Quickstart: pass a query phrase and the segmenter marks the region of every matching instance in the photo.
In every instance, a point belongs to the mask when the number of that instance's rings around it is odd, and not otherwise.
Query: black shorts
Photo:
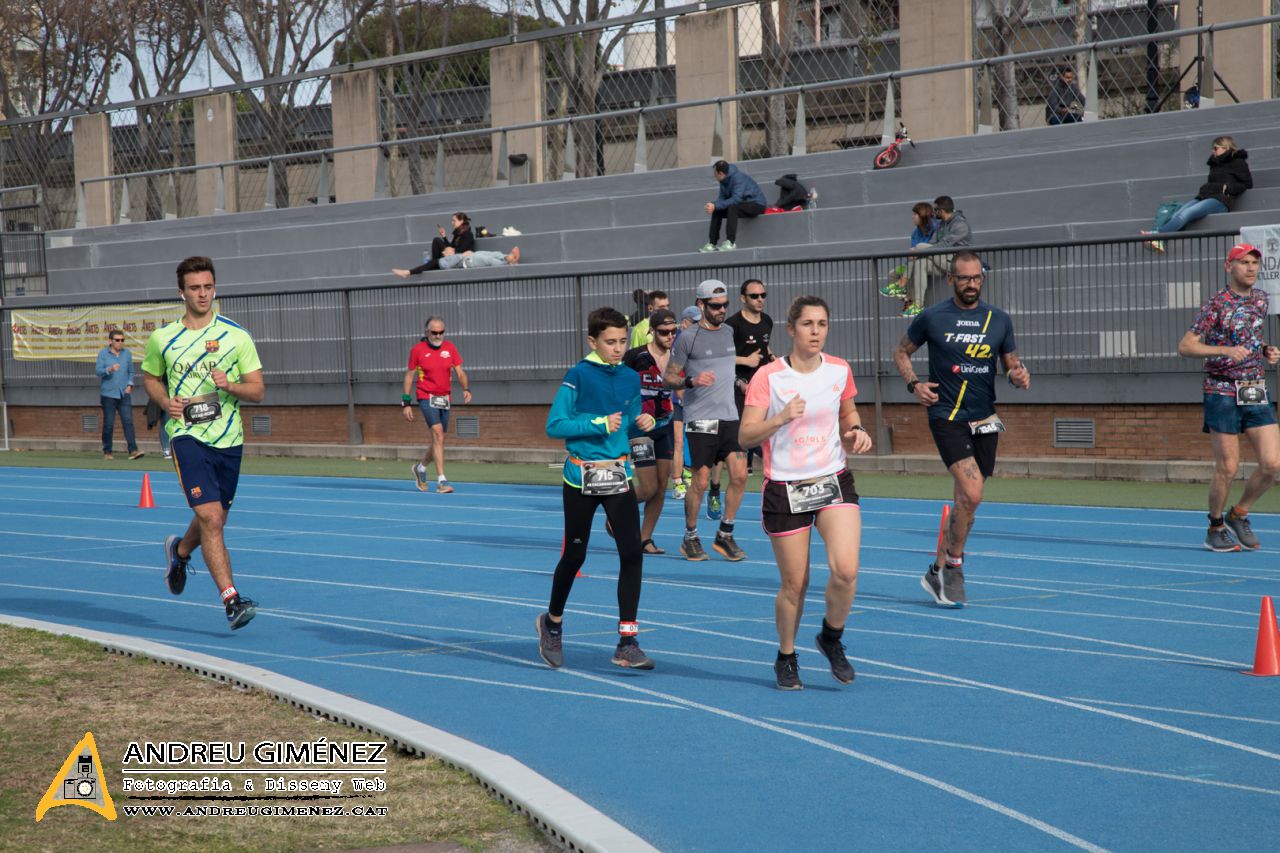
[[[224,509],[229,509],[233,501],[237,488],[243,450],[242,446],[220,449],[209,446],[190,436],[178,436],[171,443],[171,450],[180,485],[190,507],[205,503],[220,502]]]
[[[689,432],[687,420],[685,424],[685,443],[688,448],[692,468],[709,467],[726,458],[732,453],[743,451],[738,442],[739,421],[720,420],[717,433],[711,434]]]
[[[842,495],[842,502],[814,511],[802,513],[792,513],[787,495],[785,483],[765,480],[762,493],[762,524],[765,531],[769,536],[786,536],[810,529],[814,524],[817,514],[824,510],[839,506],[859,505],[859,497],[856,491],[853,475],[846,469],[839,474],[838,480]]]
[[[659,460],[671,462],[674,457],[674,426],[669,422],[666,426],[658,428],[648,433],[644,437],[650,438],[653,442],[653,458],[645,460],[637,460],[634,453],[631,454],[631,463],[634,468],[654,467]]]
[[[949,468],[955,463],[967,458],[973,458],[984,478],[989,478],[993,475],[996,459],[999,433],[992,433],[981,435],[972,435],[968,421],[951,421],[940,419],[930,419],[928,423],[943,463]]]

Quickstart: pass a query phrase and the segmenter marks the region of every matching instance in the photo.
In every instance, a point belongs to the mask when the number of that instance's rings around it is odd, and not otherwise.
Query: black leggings
[[[439,260],[443,255],[444,249],[451,245],[448,241],[440,237],[433,238],[430,259],[424,263],[411,269],[410,273],[416,275],[426,271],[439,269]]]
[[[548,611],[552,616],[561,617],[576,576],[585,560],[592,522],[598,506],[603,506],[616,540],[620,565],[617,589],[619,621],[636,622],[641,588],[643,554],[640,541],[640,518],[634,490],[620,494],[601,497],[583,496],[579,488],[563,484],[564,538],[561,558],[555,571]]]

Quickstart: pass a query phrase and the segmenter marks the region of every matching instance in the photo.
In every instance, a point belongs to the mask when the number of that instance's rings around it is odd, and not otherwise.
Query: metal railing
[[[549,276],[516,267],[500,278],[436,272],[430,284],[324,289],[302,293],[221,296],[221,310],[252,332],[271,387],[298,386],[299,392],[288,396],[336,405],[397,399],[405,349],[420,337],[422,320],[429,314],[447,316],[451,338],[465,354],[472,381],[503,389],[508,399],[485,400],[480,385],[478,403],[548,401],[564,371],[582,356],[584,322],[589,311],[606,304],[629,314],[635,289],[667,291],[677,309],[693,302],[692,291],[698,280],[717,276],[732,287],[749,276],[768,283],[771,313],[780,323],[791,300],[802,294],[820,294],[833,308],[828,351],[850,361],[862,391],[859,402],[879,408],[886,402],[905,402],[891,354],[909,322],[898,315],[901,304],[878,293],[897,266],[917,255],[881,254],[815,260],[744,263],[626,272]],[[1165,235],[1166,253],[1149,252],[1138,238],[994,246],[976,249],[991,269],[982,298],[1008,311],[1014,321],[1019,353],[1037,376],[1055,378],[1054,389],[1041,384],[1035,402],[1110,402],[1115,392],[1104,383],[1141,377],[1140,393],[1167,401],[1198,399],[1198,385],[1184,376],[1199,371],[1199,362],[1177,356],[1177,344],[1203,300],[1225,284],[1222,261],[1238,232],[1216,231]],[[30,388],[35,401],[43,388],[84,386],[86,401],[93,397],[93,377],[84,364],[68,361],[21,361],[13,359],[12,312],[26,309],[10,307],[2,316],[4,386],[0,395],[15,406],[15,391]],[[945,280],[936,279],[930,288],[929,302],[947,298]],[[789,350],[784,331],[778,329],[776,350]]]
[[[417,162],[418,178],[409,189],[414,193],[483,186],[507,186],[511,175],[508,135],[521,130],[543,129],[564,145],[560,154],[549,162],[560,163],[562,171],[552,178],[569,179],[579,176],[581,127],[592,131],[591,150],[595,151],[597,128],[606,123],[618,133],[621,128],[633,138],[630,171],[641,172],[652,170],[649,126],[658,122],[671,134],[676,110],[715,106],[708,158],[740,159],[726,147],[725,105],[775,97],[789,100],[791,155],[808,154],[808,102],[829,91],[874,88],[883,93],[876,106],[881,143],[890,141],[899,116],[894,84],[906,78],[969,69],[977,71],[981,96],[977,131],[981,133],[996,130],[994,82],[1000,67],[1060,61],[1062,57],[1078,58],[1087,66],[1085,121],[1098,120],[1099,81],[1103,55],[1125,48],[1203,36],[1205,69],[1199,104],[1205,107],[1214,104],[1214,33],[1280,22],[1280,14],[1226,23],[1024,52],[1018,54],[730,94],[724,96],[547,119],[493,128],[482,127],[343,147],[333,147],[85,179],[77,183],[77,228],[86,224],[85,187],[104,182],[121,188],[113,194],[113,222],[131,221],[129,181],[168,180],[167,197],[177,199],[175,176],[216,169],[216,212],[226,212],[228,172],[265,164],[266,178],[261,209],[273,209],[279,204],[276,188],[287,163],[314,163],[314,203],[327,203],[333,194],[331,158],[337,154],[375,150],[379,151],[373,196],[378,199],[395,193],[395,183],[390,177],[398,160]],[[461,180],[451,178],[447,162],[452,155],[472,172]],[[430,169],[422,163],[422,151],[432,152]],[[496,158],[489,153],[495,139],[498,147]],[[177,215],[164,208],[164,216]]]
[[[0,296],[20,296],[47,293],[47,274],[42,216],[42,188],[36,184],[18,187],[0,188]],[[31,199],[25,203],[12,201],[10,197],[28,193]]]

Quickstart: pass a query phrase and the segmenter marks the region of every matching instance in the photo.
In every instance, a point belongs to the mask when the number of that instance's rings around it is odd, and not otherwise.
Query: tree
[[[793,38],[791,22],[792,6],[791,0],[757,0],[761,24],[762,58],[765,71],[765,84],[768,89],[780,88],[786,85],[786,76],[790,68]],[[771,95],[766,98],[765,141],[767,156],[774,157],[785,156],[789,150],[785,95]],[[776,5],[777,17],[775,21],[773,10]]]
[[[262,78],[280,78],[309,70],[312,64],[326,54],[352,21],[359,21],[377,6],[377,0],[183,0],[192,16],[200,21],[200,27],[214,61],[238,85]],[[308,111],[319,103],[325,88],[309,80],[265,85],[259,90],[245,90],[246,99],[265,136],[265,150],[272,154],[284,153],[295,147],[297,130]],[[275,170],[276,205],[289,205],[288,169]]]

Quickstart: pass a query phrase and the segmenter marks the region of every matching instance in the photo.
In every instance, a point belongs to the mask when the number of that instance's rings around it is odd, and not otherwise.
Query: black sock
[[[722,521],[719,526],[718,535],[732,535],[734,530],[735,522],[726,522]]]
[[[714,483],[710,485],[709,490],[712,495],[718,495],[720,491],[720,484]]]
[[[619,646],[636,645],[637,641],[634,636],[626,635],[620,635],[618,644]]]
[[[841,639],[844,631],[843,627],[837,629],[829,625],[824,617],[822,623],[822,637],[826,642],[838,641]]]
[[[779,650],[777,657],[777,661],[781,662],[786,660],[795,659],[797,655],[794,651],[789,654],[784,654]]]
[[[1223,526],[1224,522],[1222,515],[1215,517],[1209,514],[1208,518],[1211,527],[1219,527]]]
[[[549,614],[544,614],[544,624],[548,633],[554,635],[562,634],[563,622],[553,622],[550,618]]]

